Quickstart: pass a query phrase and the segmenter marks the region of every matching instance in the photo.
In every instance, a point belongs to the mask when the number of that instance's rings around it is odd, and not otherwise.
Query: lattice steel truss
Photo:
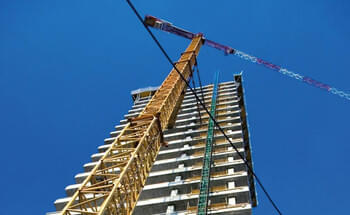
[[[172,70],[140,115],[132,119],[128,123],[84,181],[81,186],[74,194],[71,199],[61,212],[62,215],[70,215],[79,214],[83,215],[128,214],[132,214],[140,194],[156,157],[163,142],[163,136],[162,131],[174,123],[176,114],[183,98],[183,93],[186,88],[186,84],[180,77],[180,76],[174,68]],[[204,43],[201,35],[194,37],[186,50],[181,56],[176,66],[183,76],[188,80],[192,74],[192,69],[194,65],[201,46]]]

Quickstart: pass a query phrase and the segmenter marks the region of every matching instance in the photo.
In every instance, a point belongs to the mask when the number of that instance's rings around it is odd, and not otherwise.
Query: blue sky
[[[64,187],[74,182],[74,175],[82,171],[83,164],[90,161],[90,157],[127,112],[132,102],[130,91],[142,87],[159,85],[172,69],[124,1],[72,1],[21,1],[0,1],[0,137],[2,152],[0,159],[2,166],[0,181],[2,185],[1,206],[2,214],[40,214],[54,210],[53,200],[65,196]],[[221,70],[220,81],[232,81],[233,74],[243,71],[255,170],[284,214],[346,214],[349,189],[348,183],[350,176],[348,164],[350,160],[349,101],[281,75],[268,69],[222,53],[208,47],[203,47],[198,59],[203,82],[209,84],[216,70]],[[330,1],[277,1],[220,1],[214,5],[212,1],[135,1],[134,4],[143,15],[149,14],[168,20],[177,25],[195,32],[203,32],[206,37],[262,58],[350,93],[349,53],[350,47],[349,9],[350,5],[346,0]],[[158,31],[154,32],[175,62],[190,41]],[[254,210],[254,214],[276,214],[262,192],[258,189],[259,206]]]

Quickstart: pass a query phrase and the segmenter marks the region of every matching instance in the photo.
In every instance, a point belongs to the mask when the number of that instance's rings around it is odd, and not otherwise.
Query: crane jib
[[[350,101],[350,94],[339,90],[327,84],[318,81],[312,78],[303,76],[303,75],[296,73],[280,66],[248,54],[228,46],[206,39],[203,36],[204,40],[204,44],[208,46],[212,47],[224,52],[226,56],[227,55],[231,54],[254,63],[262,65],[267,68],[271,69],[291,78],[301,81],[310,85],[327,91],[333,94],[344,98]],[[183,37],[188,39],[192,39],[195,35],[199,35],[177,27],[173,25],[169,22],[152,16],[146,16],[144,23],[147,25],[157,29]]]

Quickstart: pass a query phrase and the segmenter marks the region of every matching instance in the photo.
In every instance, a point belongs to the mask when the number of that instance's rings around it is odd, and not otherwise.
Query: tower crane
[[[186,84],[180,77],[176,70],[180,71],[181,75],[187,80],[192,76],[194,66],[196,62],[196,58],[202,45],[204,44],[222,51],[227,55],[234,55],[269,68],[283,74],[345,98],[350,100],[350,94],[345,93],[318,81],[293,72],[259,58],[250,55],[230,47],[204,38],[201,33],[197,34],[179,28],[164,20],[151,16],[145,16],[144,24],[157,29],[184,37],[191,40],[189,45],[176,64],[162,84],[140,114],[136,117],[131,119],[98,162],[69,201],[61,212],[62,215],[72,215],[76,214],[89,215],[118,214],[128,215],[132,214],[143,187],[161,146],[166,144],[163,139],[163,131],[169,127],[173,126],[175,122],[175,118],[184,97],[183,93],[186,88]]]

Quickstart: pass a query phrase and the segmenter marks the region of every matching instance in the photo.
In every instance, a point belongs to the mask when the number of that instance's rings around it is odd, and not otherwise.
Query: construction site
[[[55,205],[57,212],[47,214],[186,214],[251,214],[251,209],[257,205],[253,168],[241,75],[235,75],[230,82],[219,83],[219,72],[215,73],[213,84],[202,86],[197,65],[197,56],[205,40],[202,34],[193,34],[172,26],[167,22],[148,15],[142,23],[160,29],[171,27],[170,31],[181,36],[188,36],[192,41],[188,47],[183,53],[166,79],[160,87],[151,87],[135,90],[131,92],[134,104],[120,124],[115,126],[116,130],[110,133],[110,138],[105,139],[105,144],[98,147],[99,153],[91,155],[92,162],[84,164],[85,173],[80,173],[75,176],[76,184],[66,186],[67,197],[55,200]],[[234,53],[234,50],[211,41],[211,45],[227,53]],[[197,72],[199,87],[195,87],[195,72]],[[193,87],[188,84],[191,78]]]
[[[33,15],[16,19],[37,17],[41,24],[29,26],[25,32],[39,39],[25,40],[13,49],[20,63],[2,62],[6,71],[39,70],[32,75],[12,76],[13,80],[3,83],[13,91],[4,91],[2,141],[9,144],[3,150],[17,153],[18,160],[5,164],[4,176],[13,176],[9,186],[3,186],[6,199],[16,199],[17,204],[4,202],[3,214],[36,214],[33,202],[45,199],[44,215],[197,215],[214,214],[221,215],[298,214],[346,214],[347,209],[329,205],[346,204],[347,182],[350,177],[347,168],[349,147],[347,143],[350,134],[346,123],[350,120],[348,112],[350,97],[348,82],[349,75],[341,73],[347,66],[346,55],[334,53],[350,45],[345,27],[340,27],[340,17],[346,5],[333,5],[337,12],[321,16],[329,5],[325,2],[315,6],[304,3],[305,8],[315,7],[315,15],[306,13],[298,3],[279,4],[224,3],[220,6],[190,3],[185,9],[182,3],[160,3],[156,6],[136,1],[126,0],[119,3],[105,2],[103,6],[91,2],[60,6],[47,5],[51,12],[43,10],[43,6],[30,6],[26,13]],[[26,49],[26,42],[34,55],[20,58]],[[118,17],[115,26],[111,26],[110,17]],[[54,42],[48,33],[55,34],[60,42]],[[315,34],[322,28],[328,29],[326,34]],[[8,162],[11,153],[5,153],[4,158]],[[13,74],[4,72],[4,80]],[[233,6],[243,8],[233,13]],[[67,14],[66,20],[57,19]],[[119,14],[112,9],[117,5]],[[338,27],[331,19],[338,20]],[[44,51],[46,45],[51,52]]]
[[[349,95],[328,85],[246,53],[208,39],[201,33],[193,33],[178,27],[168,21],[148,15],[143,19],[131,2],[127,1],[136,16],[162,52],[173,68],[160,87],[149,87],[132,91],[133,106],[111,133],[109,138],[105,139],[105,144],[98,147],[99,152],[90,156],[93,161],[84,165],[85,172],[75,175],[76,184],[66,186],[67,197],[55,200],[56,212],[48,213],[53,215],[92,214],[170,214],[236,214],[247,215],[252,214],[252,208],[257,206],[255,180],[261,188],[278,214],[282,213],[255,173],[253,167],[246,108],[244,101],[244,91],[241,73],[234,75],[232,81],[219,83],[219,72],[215,72],[213,83],[202,87],[197,58],[202,46],[206,45],[216,49],[227,55],[235,55],[245,60],[258,64],[305,83],[350,100]],[[149,28],[153,28],[191,40],[190,44],[177,61],[173,62]],[[197,72],[199,87],[196,87],[195,72]]]

